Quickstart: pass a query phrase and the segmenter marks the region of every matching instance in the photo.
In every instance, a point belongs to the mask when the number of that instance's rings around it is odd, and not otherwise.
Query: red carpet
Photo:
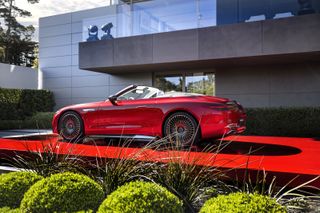
[[[52,143],[58,143],[58,148],[56,151],[60,154],[80,155],[86,157],[93,158],[97,157],[108,158],[133,158],[145,161],[152,161],[167,162],[169,157],[176,157],[186,163],[194,163],[198,165],[218,167],[227,170],[233,169],[228,174],[232,176],[236,175],[241,178],[245,171],[249,171],[252,178],[258,170],[264,170],[268,173],[268,177],[276,176],[278,184],[283,185],[287,183],[292,179],[298,176],[291,184],[291,186],[297,185],[316,177],[320,175],[320,141],[309,138],[272,137],[252,136],[231,136],[224,139],[224,142],[231,142],[224,149],[219,151],[219,154],[213,152],[209,153],[198,151],[159,151],[134,147],[123,148],[115,146],[101,146],[78,144],[73,144],[62,142],[58,142],[58,137],[54,135],[49,135],[41,139],[0,139],[0,156],[9,155],[15,152],[38,151],[42,152],[44,145]],[[320,187],[320,179],[318,179],[310,185]]]

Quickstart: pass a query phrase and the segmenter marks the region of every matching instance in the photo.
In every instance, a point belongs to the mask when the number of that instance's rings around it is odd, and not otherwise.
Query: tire
[[[59,134],[63,137],[63,139],[69,142],[76,142],[82,139],[83,134],[84,130],[83,126],[83,122],[80,116],[75,112],[70,111],[64,113],[59,120],[58,126],[58,130]]]
[[[168,138],[168,139],[176,144],[180,144],[185,147],[192,146],[190,145],[197,144],[200,140],[200,129],[197,122],[194,118],[194,117],[189,114],[185,112],[176,112],[169,116],[166,120],[164,124],[164,136]]]

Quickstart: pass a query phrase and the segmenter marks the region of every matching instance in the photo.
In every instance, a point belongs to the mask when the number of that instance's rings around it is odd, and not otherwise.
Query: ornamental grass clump
[[[34,184],[38,181],[42,179],[42,176],[39,175],[33,172],[11,172],[9,173],[0,175],[0,207],[3,207],[16,208],[20,206],[20,203],[26,191]]]
[[[222,212],[227,213],[243,212],[250,213],[262,212],[269,213],[285,213],[287,212],[286,208],[277,203],[275,199],[273,199],[268,196],[256,194],[252,194],[237,192],[239,193],[232,193],[228,195],[220,195],[216,197],[209,199],[200,210],[200,213],[218,213]]]
[[[183,152],[180,151],[181,145],[179,142],[174,144],[169,144],[165,147],[163,147],[168,153],[165,159],[166,163],[159,164],[155,167],[151,177],[149,178],[167,188],[171,192],[177,196],[183,201],[183,205],[186,212],[192,212],[190,213],[198,212],[206,200],[218,194],[232,192],[229,186],[220,180],[226,177],[224,172],[219,167],[201,166],[200,161],[214,162],[216,159],[217,153],[226,146],[222,141],[214,146],[210,145],[204,148],[202,152],[212,154],[205,158],[199,157],[192,155],[192,147]]]
[[[104,194],[101,186],[87,176],[83,175],[66,172],[67,173],[56,174],[42,180],[38,182],[29,189],[25,194],[21,204],[20,208],[22,212],[71,212],[95,210],[97,209],[104,198]]]
[[[131,151],[126,148],[130,147],[132,141],[128,140],[123,142],[125,143],[114,153],[115,158],[107,158],[109,159],[98,158],[95,167],[97,172],[97,176],[102,177],[96,180],[100,182],[103,188],[106,196],[108,195],[119,187],[129,182],[142,179],[145,180],[150,180],[150,174],[152,174],[152,170],[156,164],[151,162],[144,162],[139,160],[146,150],[151,149],[157,146],[157,143],[148,143],[142,148],[138,151],[133,153],[127,153]]]
[[[182,213],[183,211],[182,202],[173,194],[163,187],[157,184],[148,182],[137,181],[126,184],[120,187],[115,191],[110,194],[104,201],[99,208],[98,213],[105,213],[109,212],[116,213],[130,213],[134,212],[141,213],[155,213],[159,212]]]
[[[36,150],[26,147],[28,151],[24,154],[17,154],[13,157],[7,157],[6,159],[9,163],[9,165],[18,168],[20,168],[36,172],[37,173],[44,177],[47,177],[53,174],[65,172],[71,172],[75,173],[88,174],[87,170],[84,168],[85,162],[81,157],[80,154],[76,155],[72,155],[71,153],[74,148],[74,144],[69,144],[67,148],[68,154],[61,153],[60,146],[59,142],[53,142],[48,143],[42,142]]]

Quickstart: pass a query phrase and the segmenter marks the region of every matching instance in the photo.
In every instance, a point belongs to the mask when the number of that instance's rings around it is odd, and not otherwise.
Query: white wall
[[[43,88],[53,91],[56,101],[56,109],[71,104],[105,100],[109,95],[130,84],[139,84],[152,85],[152,73],[116,76],[100,73],[90,71],[80,70],[78,64],[78,43],[83,41],[83,20],[86,19],[108,15],[116,14],[116,6],[109,6],[70,13],[41,18],[39,19],[39,55],[40,69],[43,74]]]
[[[37,89],[38,85],[38,73],[35,69],[27,67],[13,65],[0,63],[0,87],[3,88],[8,88],[29,89]]]

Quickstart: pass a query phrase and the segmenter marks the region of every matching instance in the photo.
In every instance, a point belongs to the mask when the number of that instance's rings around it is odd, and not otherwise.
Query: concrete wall
[[[13,65],[0,63],[0,87],[3,88],[8,88],[29,89],[37,89],[38,87],[38,73],[35,69],[27,67]]]
[[[309,106],[320,106],[320,63],[300,63],[302,64],[258,66],[238,67],[216,70],[216,95],[237,100],[245,107],[269,107],[294,106],[298,107]]]
[[[39,23],[39,41],[40,69],[43,74],[43,88],[53,91],[57,103],[56,108],[72,104],[104,100],[110,95],[126,86],[134,83],[139,84],[152,85],[152,73],[147,73],[140,75],[130,75],[114,76],[102,73],[98,73],[79,69],[78,48],[78,43],[82,41],[82,21],[83,19],[107,15],[116,13],[116,6],[109,7],[104,7],[70,13],[48,17],[40,18]],[[106,59],[100,58],[102,61]]]

